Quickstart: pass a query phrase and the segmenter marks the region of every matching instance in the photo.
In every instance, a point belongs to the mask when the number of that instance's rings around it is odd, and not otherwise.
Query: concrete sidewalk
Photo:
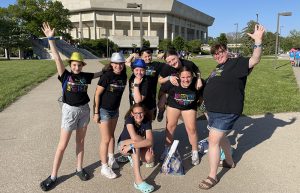
[[[220,180],[217,186],[208,191],[198,189],[198,185],[201,180],[207,177],[209,169],[207,155],[203,156],[200,165],[191,167],[189,155],[190,148],[184,127],[180,121],[174,138],[180,139],[179,150],[183,158],[186,172],[186,176],[166,176],[159,173],[160,164],[151,169],[141,166],[142,174],[147,181],[155,185],[156,192],[207,192],[250,193],[257,192],[270,193],[287,192],[292,193],[300,192],[300,168],[299,164],[300,142],[299,138],[300,134],[300,112],[290,113],[270,114],[240,118],[235,126],[236,130],[230,134],[230,139],[235,148],[234,157],[237,162],[237,167],[231,170],[221,169],[218,176]],[[0,161],[1,165],[0,180],[0,193],[23,192],[42,192],[38,184],[50,175],[55,151],[58,143],[60,131],[60,109],[57,100],[61,93],[61,88],[56,75],[41,84],[0,113]],[[92,179],[86,182],[81,182],[79,178],[74,174],[76,166],[75,151],[75,132],[66,151],[59,173],[58,184],[51,192],[75,193],[80,192],[104,192],[139,192],[133,188],[133,176],[130,164],[121,165],[121,169],[115,173],[119,175],[117,179],[109,180],[101,176],[98,152],[99,138],[99,132],[96,124],[91,122],[88,129],[85,146],[85,164],[87,171],[92,174]],[[159,123],[155,121],[153,125],[155,141],[154,149],[159,157],[162,150],[164,139],[164,128],[165,122]],[[117,139],[124,125],[123,118],[129,107],[128,100],[128,89],[126,89],[121,105],[120,116],[115,135]],[[99,71],[102,66],[95,60],[87,60],[88,65],[83,69],[87,72]],[[206,121],[198,121],[199,140],[207,137]],[[94,80],[89,89],[89,95],[92,99],[98,79]]]

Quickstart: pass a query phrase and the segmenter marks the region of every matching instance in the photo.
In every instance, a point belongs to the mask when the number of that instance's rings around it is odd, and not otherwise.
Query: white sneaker
[[[108,166],[112,169],[119,169],[119,166],[115,159],[113,158],[114,159],[109,159],[108,162]]]
[[[192,156],[191,161],[192,159],[192,165],[198,165],[200,162],[198,152],[196,151],[197,152],[192,152]]]
[[[117,176],[110,167],[102,167],[101,170],[101,175],[102,175],[110,179],[113,179],[117,177]]]

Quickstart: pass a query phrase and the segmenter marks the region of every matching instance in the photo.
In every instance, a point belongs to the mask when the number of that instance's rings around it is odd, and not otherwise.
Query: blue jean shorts
[[[119,110],[114,111],[113,109],[113,111],[104,109],[102,108],[100,108],[100,121],[107,121],[111,119],[114,119],[119,117]]]
[[[223,132],[227,132],[231,130],[232,130],[233,126],[235,122],[239,117],[241,115],[235,114],[230,114],[211,112],[207,112],[208,114],[208,128],[213,128],[219,131]]]

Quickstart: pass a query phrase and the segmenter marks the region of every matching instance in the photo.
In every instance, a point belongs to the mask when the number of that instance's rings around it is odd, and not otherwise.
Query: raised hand
[[[55,28],[51,29],[51,28],[48,22],[44,22],[43,25],[42,30],[45,35],[45,36],[49,37],[53,37],[54,36]]]
[[[253,40],[254,38],[255,42],[260,42],[262,41],[265,30],[263,26],[261,25],[256,24],[255,26],[254,33],[251,34],[249,33],[246,34],[249,35]]]

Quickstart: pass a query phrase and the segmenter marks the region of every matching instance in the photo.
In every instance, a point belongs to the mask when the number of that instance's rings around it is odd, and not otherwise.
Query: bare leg
[[[72,132],[73,131],[67,131],[62,128],[61,127],[61,131],[59,143],[55,154],[51,176],[57,176],[58,170],[60,167],[63,157],[64,152],[67,146],[71,136]]]
[[[77,170],[82,169],[84,153],[84,140],[86,135],[87,127],[82,127],[84,128],[78,129],[76,131],[76,147],[77,163]]]
[[[196,126],[196,111],[194,110],[184,110],[186,111],[181,111],[181,116],[182,114],[183,119],[186,129],[188,135],[189,141],[192,146],[192,150],[198,151],[197,141],[198,143],[198,136]]]
[[[179,117],[181,113],[181,111],[179,110],[168,106],[167,109],[167,120],[166,133],[166,143],[167,145],[171,145],[173,141],[173,137],[177,124]]]

